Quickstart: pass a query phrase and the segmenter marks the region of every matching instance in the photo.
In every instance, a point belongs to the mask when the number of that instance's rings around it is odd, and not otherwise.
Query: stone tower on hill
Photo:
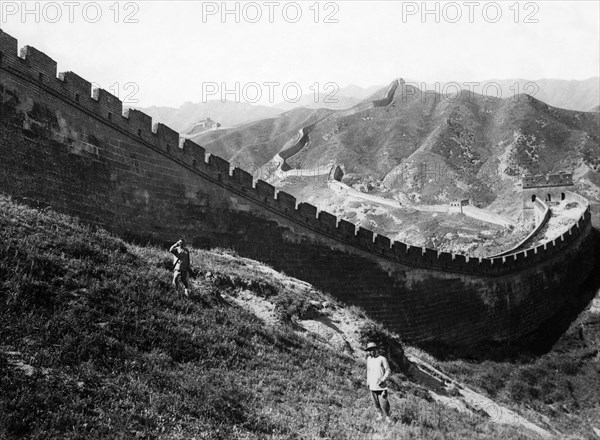
[[[535,216],[534,210],[535,206],[535,202],[540,200],[546,204],[551,205],[559,202],[565,199],[568,192],[573,190],[573,182],[572,173],[558,173],[554,174],[524,176],[522,182],[523,189],[522,192],[523,210],[524,220]]]

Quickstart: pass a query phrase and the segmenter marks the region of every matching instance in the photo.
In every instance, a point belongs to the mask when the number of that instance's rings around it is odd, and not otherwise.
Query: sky
[[[297,1],[218,2],[182,1],[89,2],[85,1],[27,2],[1,0],[0,5],[0,28],[18,39],[20,47],[30,45],[44,52],[58,62],[58,71],[72,71],[116,95],[127,104],[134,106],[178,106],[185,102],[199,102],[216,99],[269,105],[284,100],[292,102],[301,94],[310,94],[321,100],[352,83],[364,87],[377,84],[385,85],[400,77],[432,83],[454,81],[460,83],[512,78],[581,80],[600,76],[600,1],[459,1],[455,2],[419,1]]]

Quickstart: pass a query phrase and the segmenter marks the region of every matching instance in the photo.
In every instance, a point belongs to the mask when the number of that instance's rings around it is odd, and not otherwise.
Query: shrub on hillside
[[[384,345],[389,346],[393,338],[391,334],[384,328],[382,324],[371,321],[367,321],[366,323],[361,326],[358,330],[359,340],[361,344],[365,346],[369,342],[374,342],[380,345]]]
[[[279,321],[285,323],[290,323],[295,319],[302,319],[307,317],[314,312],[314,308],[306,298],[295,296],[288,294],[280,294],[274,299],[275,309],[275,313]]]

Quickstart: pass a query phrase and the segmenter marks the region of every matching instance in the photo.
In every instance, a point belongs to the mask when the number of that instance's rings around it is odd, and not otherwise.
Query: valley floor
[[[301,178],[286,178],[279,189],[291,193],[296,197],[355,224],[386,236],[395,241],[401,241],[412,246],[423,246],[447,252],[457,253],[481,257],[500,253],[514,246],[528,234],[532,225],[523,226],[517,223],[508,227],[482,221],[464,214],[444,212],[445,207],[414,204],[401,204],[396,200],[385,204],[355,196],[351,193],[332,190],[325,181],[318,183],[314,182],[309,184]],[[510,221],[503,216],[497,215],[499,220]]]

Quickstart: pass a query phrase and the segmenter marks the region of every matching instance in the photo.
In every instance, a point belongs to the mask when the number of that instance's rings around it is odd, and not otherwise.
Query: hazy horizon
[[[320,97],[351,85],[367,88],[375,84],[388,85],[395,77],[416,78],[424,82],[484,82],[494,78],[554,79],[583,81],[600,76],[600,8],[598,2],[417,2],[351,1],[304,3],[290,2],[20,2],[2,1],[0,13],[0,28],[19,40],[19,48],[30,44],[58,61],[58,71],[72,71],[116,95],[128,105],[177,107],[184,103],[227,97],[252,104],[274,105],[288,97],[317,93]]]

